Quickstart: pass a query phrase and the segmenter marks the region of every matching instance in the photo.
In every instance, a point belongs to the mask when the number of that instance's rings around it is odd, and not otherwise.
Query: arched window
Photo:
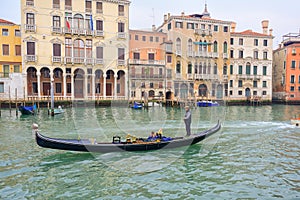
[[[84,19],[82,15],[80,14],[75,14],[74,16],[73,23],[73,27],[76,29],[84,29]]]
[[[226,63],[223,67],[223,75],[227,75],[227,66]]]
[[[193,48],[192,44],[192,40],[190,38],[188,41],[188,52],[192,52],[193,51],[192,46]]]
[[[247,61],[246,68],[246,74],[249,75],[250,75],[251,64],[248,62]]]
[[[207,73],[210,74],[211,74],[211,63],[208,63],[208,68]]]
[[[181,73],[181,66],[180,61],[177,61],[176,68],[176,73],[180,73],[179,74]]]
[[[207,72],[207,67],[206,62],[204,62],[203,69],[203,74],[206,74]]]
[[[227,42],[224,42],[223,47],[223,53],[227,53],[228,52],[227,49]]]
[[[73,57],[78,58],[83,58],[85,57],[84,42],[82,40],[78,39],[74,41],[74,53]]]
[[[188,63],[188,74],[192,74],[192,64],[190,63]]]
[[[202,74],[202,62],[200,62],[199,69],[199,74]]]
[[[197,61],[194,65],[194,73],[197,74],[198,72],[198,66]]]
[[[181,52],[181,40],[182,39],[178,38],[176,40],[176,50],[177,52]]]
[[[214,74],[217,74],[218,70],[217,64],[215,62],[214,69]]]
[[[218,52],[218,44],[216,40],[214,43],[213,50],[215,53]]]
[[[197,51],[201,52],[203,49],[202,40],[200,40],[199,43],[199,50]]]
[[[203,49],[204,52],[207,52],[207,44],[206,40],[204,40]]]

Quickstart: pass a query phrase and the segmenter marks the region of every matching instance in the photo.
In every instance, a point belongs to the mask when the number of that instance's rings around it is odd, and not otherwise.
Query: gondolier
[[[187,135],[188,136],[192,135],[191,134],[190,128],[191,124],[191,114],[189,106],[185,106],[186,113],[185,114],[184,119]]]

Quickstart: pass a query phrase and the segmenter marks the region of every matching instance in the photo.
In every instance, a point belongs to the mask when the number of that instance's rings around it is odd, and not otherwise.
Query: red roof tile
[[[4,24],[15,25],[15,23],[2,19],[0,19],[0,24]]]
[[[269,35],[260,33],[254,32],[251,30],[246,30],[242,32],[232,32],[232,34],[246,35],[249,36],[271,36]]]

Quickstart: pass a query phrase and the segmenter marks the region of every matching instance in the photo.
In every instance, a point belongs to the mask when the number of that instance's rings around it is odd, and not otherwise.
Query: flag
[[[90,28],[93,32],[93,22],[92,15],[90,15]]]
[[[70,24],[68,20],[68,18],[66,18],[66,25],[69,30],[70,30]]]

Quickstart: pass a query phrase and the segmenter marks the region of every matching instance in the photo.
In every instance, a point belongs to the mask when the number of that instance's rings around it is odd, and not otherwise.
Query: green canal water
[[[213,126],[220,119],[222,123],[222,130],[198,144],[188,147],[148,152],[125,152],[101,154],[73,152],[41,148],[37,146],[31,128],[32,123],[37,123],[42,134],[52,137],[71,138],[90,138],[100,141],[111,141],[114,134],[124,137],[129,134],[139,137],[147,137],[151,131],[156,131],[162,127],[165,136],[183,136],[185,133],[183,120],[184,110],[179,108],[154,107],[147,110],[135,110],[114,106],[105,108],[82,108],[78,107],[68,108],[62,116],[49,117],[46,110],[41,110],[37,116],[16,116],[15,111],[3,110],[0,122],[0,199],[155,199],[289,199],[300,199],[300,128],[291,125],[289,120],[300,113],[300,106],[289,106],[279,105],[255,107],[237,106],[226,107],[200,108],[192,109],[192,131],[197,132]]]

